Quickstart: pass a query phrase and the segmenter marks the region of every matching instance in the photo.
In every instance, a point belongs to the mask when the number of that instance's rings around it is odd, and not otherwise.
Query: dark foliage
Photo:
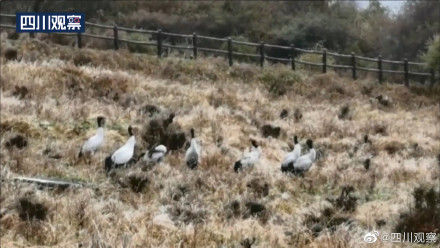
[[[350,110],[349,106],[347,105],[345,105],[340,108],[340,112],[338,116],[339,119],[346,119],[348,117]]]
[[[14,147],[19,148],[17,149],[22,149],[28,145],[27,139],[23,136],[21,135],[17,135],[13,137],[10,140],[5,143],[6,148],[10,149]]]
[[[354,188],[351,186],[344,186],[342,188],[340,196],[336,199],[335,204],[335,206],[343,210],[344,211],[352,212],[356,209],[357,203],[357,199],[356,197],[351,195],[352,192],[354,192]]]
[[[231,218],[236,218],[241,217],[244,219],[255,217],[259,219],[262,223],[266,223],[268,220],[270,216],[269,210],[265,207],[265,205],[256,201],[249,201],[241,202],[237,200],[235,200],[225,205],[224,209],[226,218],[230,219]]]
[[[24,99],[27,95],[29,92],[27,87],[23,86],[15,86],[15,88],[12,94],[16,97],[20,99]]]
[[[262,179],[260,178],[254,178],[247,183],[247,187],[255,194],[259,197],[264,197],[268,195],[269,193],[269,184]]]
[[[386,225],[387,221],[386,223],[386,220],[380,219],[378,220],[376,220],[376,224],[378,227],[382,227],[382,226]]]
[[[127,176],[127,178],[128,184],[131,190],[136,193],[142,192],[149,182],[148,177],[144,174],[139,174],[141,173],[135,174],[134,173]]]
[[[183,205],[177,205],[173,206],[170,210],[170,213],[173,218],[173,220],[176,220],[182,222],[186,224],[192,223],[195,224],[199,224],[204,222],[206,218],[207,214],[206,210],[198,209],[193,209],[190,204],[187,204]]]
[[[392,106],[391,105],[391,103],[388,97],[386,96],[379,95],[379,96],[376,97],[376,98],[380,104],[386,107]]]
[[[142,137],[144,141],[148,144],[148,149],[151,149],[154,145],[161,144],[165,145],[168,150],[177,150],[182,148],[186,142],[185,133],[180,130],[180,128],[175,125],[171,129],[170,127],[173,121],[174,114],[170,114],[168,117],[164,118],[159,117],[152,119],[149,123],[144,129]]]
[[[262,134],[264,137],[268,137],[270,136],[274,138],[278,138],[280,134],[281,128],[276,126],[273,126],[269,124],[267,124],[262,127]]]
[[[280,114],[280,118],[283,119],[287,117],[288,115],[288,110],[284,109],[283,109]]]
[[[28,198],[20,198],[18,202],[18,210],[19,216],[23,221],[36,220],[45,220],[47,215],[48,210],[47,207],[40,203]]]
[[[175,132],[173,133],[169,133],[165,135],[162,139],[163,141],[162,143],[166,144],[166,147],[170,150],[177,150],[183,147],[186,141],[186,138],[184,133],[182,132]]]
[[[107,175],[113,168],[114,166],[113,160],[112,162],[111,156],[107,156],[104,161],[104,169]]]
[[[370,139],[369,141],[369,137],[366,133],[366,136],[365,134],[363,139],[364,143],[371,143]]]
[[[266,211],[266,207],[264,205],[257,202],[247,202],[245,205],[247,209],[247,213],[246,215],[247,217],[252,216],[260,216]]]
[[[189,192],[189,186],[187,185],[178,185],[175,190],[173,190],[171,197],[174,201],[178,201]]]
[[[241,209],[240,202],[236,200],[234,200],[225,206],[225,209],[226,215],[228,219],[234,217],[236,218],[240,216],[241,212]]]
[[[19,33],[18,33],[14,31],[15,32],[9,32],[7,36],[7,38],[13,40],[17,40],[19,37]]]
[[[372,127],[372,130],[374,134],[379,134],[385,136],[387,135],[387,127],[385,125],[381,124],[377,124]]]
[[[396,141],[392,142],[387,143],[384,147],[384,150],[390,155],[392,155],[396,153],[404,148],[404,146],[403,144]]]
[[[294,114],[294,118],[296,122],[300,121],[301,120],[303,116],[301,110],[297,108],[296,110],[295,108]]]
[[[365,160],[364,163],[364,168],[368,171],[370,167],[370,159],[369,158]]]
[[[319,217],[312,215],[307,215],[304,223],[312,232],[315,237],[319,236],[321,232],[327,229],[331,232],[334,232],[338,226],[345,223],[350,225],[351,221],[347,216],[337,213],[334,208],[330,208],[326,208],[321,212],[321,216]]]
[[[92,63],[93,59],[93,58],[86,53],[79,53],[74,56],[73,61],[76,66],[80,66],[85,65]]]
[[[151,117],[155,114],[157,114],[161,112],[160,108],[154,105],[147,104],[149,105],[145,105],[142,109],[142,113],[147,114],[148,114],[150,118]]]
[[[17,60],[18,53],[16,49],[14,48],[9,48],[5,49],[4,54],[4,58],[5,56],[6,60]]]
[[[269,87],[269,92],[276,96],[281,96],[285,95],[288,89],[287,89],[286,85],[281,83],[275,82],[276,83],[272,83]]]
[[[251,248],[254,243],[255,243],[256,239],[255,237],[250,238],[252,239],[246,238],[239,243],[243,246],[241,247],[247,248]]]
[[[262,41],[282,45],[294,44],[298,47],[307,48],[323,46],[329,49],[346,53],[353,52],[363,55],[375,57],[379,54],[391,59],[398,59],[407,58],[411,60],[416,60],[426,47],[426,41],[431,38],[440,29],[440,6],[437,1],[407,1],[401,11],[395,16],[378,1],[371,1],[367,9],[360,9],[354,1],[326,1],[319,1],[253,2],[243,1],[202,2],[172,2],[146,1],[142,2],[106,1],[77,1],[68,3],[72,10],[85,13],[89,21],[108,24],[116,23],[121,26],[149,29],[161,29],[168,32],[184,33],[189,34],[195,32],[202,35],[214,35],[218,37],[239,36],[243,40],[257,42]],[[45,0],[40,7],[42,11],[66,11],[66,1]],[[18,1],[7,1],[1,4],[4,9],[9,9],[11,13],[19,11],[29,11],[29,6]],[[267,48],[267,55],[287,58],[291,55],[289,50]],[[200,41],[200,45],[216,48],[220,48],[217,42]],[[168,37],[168,42],[173,43],[185,42],[179,38]],[[146,48],[135,46],[140,51]],[[74,59],[77,63],[82,59]]]
[[[440,230],[440,191],[433,188],[427,189],[421,187],[414,190],[413,195],[415,203],[413,207],[407,212],[401,213],[399,222],[397,224],[394,230],[401,233],[406,232],[426,232],[424,233],[434,232],[438,233]]]

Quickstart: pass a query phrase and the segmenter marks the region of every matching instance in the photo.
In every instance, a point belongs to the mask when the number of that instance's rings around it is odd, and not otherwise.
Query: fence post
[[[379,83],[382,83],[383,82],[383,78],[382,63],[382,57],[380,54],[378,57],[378,77]]]
[[[159,58],[162,56],[162,30],[160,29],[158,29],[157,34],[157,54]]]
[[[232,66],[233,64],[233,58],[232,45],[232,41],[231,37],[228,37],[227,43],[228,47],[228,54],[229,66]]]
[[[192,40],[193,44],[193,56],[195,60],[197,57],[197,35],[194,31]]]
[[[327,69],[327,50],[325,49],[323,50],[322,63],[323,64],[322,71],[324,73],[326,73]]]
[[[82,46],[82,37],[80,32],[78,32],[77,35],[77,44],[78,48],[80,48],[81,50]]]
[[[435,72],[433,68],[431,68],[430,72],[431,76],[430,80],[431,78],[431,86],[430,84],[431,88],[434,84],[435,82]]]
[[[113,28],[114,32],[114,49],[117,50],[119,48],[118,43],[118,31],[117,26],[115,23]]]
[[[260,66],[263,67],[265,58],[264,51],[264,44],[265,43],[261,42],[260,47]]]
[[[295,58],[294,54],[295,56],[295,51],[294,44],[292,44],[290,45],[291,49],[291,64],[292,70],[293,70],[297,69],[295,67]]]
[[[405,86],[407,86],[408,88],[409,84],[409,74],[408,61],[405,57],[404,62],[404,72]]]
[[[357,79],[356,70],[356,60],[355,53],[352,52],[351,55],[352,71],[352,77],[355,81]]]

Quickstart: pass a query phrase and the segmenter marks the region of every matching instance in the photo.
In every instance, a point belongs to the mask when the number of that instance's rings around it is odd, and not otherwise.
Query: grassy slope
[[[440,148],[438,90],[428,91],[418,88],[410,90],[398,85],[375,85],[366,80],[353,82],[330,73],[326,75],[309,75],[294,73],[283,67],[272,66],[264,69],[247,65],[236,65],[229,69],[222,59],[208,58],[194,61],[171,58],[159,60],[151,56],[109,51],[82,50],[30,41],[5,41],[18,48],[20,61],[6,61],[2,55],[1,68],[2,177],[9,178],[16,174],[47,176],[85,181],[98,185],[100,190],[80,189],[64,191],[41,191],[29,186],[2,183],[1,202],[1,242],[6,247],[48,245],[75,247],[81,242],[87,247],[92,243],[119,246],[128,242],[134,247],[239,246],[244,239],[255,237],[257,247],[297,246],[332,247],[359,247],[359,241],[366,230],[392,231],[400,212],[406,210],[412,201],[411,192],[416,185],[434,185],[439,179],[436,156]],[[173,152],[162,164],[142,173],[148,175],[149,183],[141,193],[135,193],[106,178],[102,168],[103,158],[126,140],[126,127],[130,124],[141,130],[150,119],[139,111],[145,104],[154,104],[166,110],[176,112],[175,122],[186,132],[193,126],[203,143],[203,162],[197,171],[189,171],[183,164],[183,152]],[[303,142],[308,138],[313,138],[322,156],[305,178],[290,177],[279,172],[280,162],[289,148],[293,135],[298,135]],[[107,144],[92,160],[90,165],[76,159],[80,144],[96,129],[95,119],[99,114],[107,117]],[[233,173],[232,164],[249,145],[248,138],[253,137],[262,143],[263,157],[254,170],[240,174]],[[22,197],[36,199],[48,208],[48,217],[43,221],[24,222],[18,217],[17,199]],[[321,226],[336,218],[350,220],[314,238],[307,221],[313,216],[324,219],[322,210],[327,208],[335,212]],[[354,186],[358,205],[353,212],[343,210],[326,200],[338,196],[345,185]],[[241,213],[231,215],[231,203],[237,199],[242,212],[246,201],[256,201],[265,205],[267,210],[262,216],[243,218]],[[4,149],[5,142],[18,132],[27,137],[29,144],[24,150]],[[280,138],[262,138],[260,128],[266,122],[280,126],[282,130]],[[278,97],[267,89],[277,82],[290,83],[285,94]],[[23,100],[14,95],[15,86],[26,86],[29,92]],[[373,98],[380,94],[387,95],[392,103],[384,107]],[[350,108],[348,118],[338,119],[340,108],[346,105]],[[364,171],[363,160],[374,155],[370,171]],[[295,108],[302,112],[303,118],[296,121],[293,114]],[[279,119],[282,108],[289,110],[287,119]],[[371,145],[362,143],[364,134],[369,134]],[[378,220],[385,220],[386,224],[378,228]],[[61,155],[60,159],[49,158],[54,155]],[[264,193],[265,182],[270,190]]]

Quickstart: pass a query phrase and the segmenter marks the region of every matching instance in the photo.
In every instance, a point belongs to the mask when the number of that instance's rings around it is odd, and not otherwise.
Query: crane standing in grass
[[[281,165],[281,171],[284,172],[293,172],[294,168],[294,164],[296,161],[301,155],[301,145],[299,144],[297,136],[295,134],[294,139],[294,147],[293,151],[289,152],[285,157]]]
[[[146,152],[144,156],[143,155],[143,160],[149,163],[153,163],[153,164],[161,162],[165,156],[167,149],[164,145],[158,145]]]
[[[80,150],[78,157],[80,158],[87,154],[88,155],[92,155],[103,145],[104,141],[104,132],[105,118],[101,116],[100,116],[98,117],[97,118],[98,128],[96,134],[88,139],[83,145]]]
[[[126,166],[129,161],[133,158],[134,151],[134,147],[136,143],[136,140],[133,131],[133,129],[130,125],[128,128],[129,137],[130,136],[126,143],[117,150],[110,156],[108,156],[105,160],[105,169],[106,173],[110,172],[110,170],[116,167],[125,166]]]
[[[314,148],[313,147],[313,141],[309,138],[306,142],[306,143],[309,148],[309,152],[306,154],[298,158],[294,163],[294,169],[293,173],[297,175],[302,175],[309,170],[313,163],[316,159],[316,152]]]
[[[255,140],[251,139],[250,142],[251,140],[252,147],[251,147],[249,152],[245,152],[240,160],[236,161],[234,165],[234,170],[235,172],[239,172],[240,170],[252,167],[258,162],[261,155],[261,149],[258,144]]]

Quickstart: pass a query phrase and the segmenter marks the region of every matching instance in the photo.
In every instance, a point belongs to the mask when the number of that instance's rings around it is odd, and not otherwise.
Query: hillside
[[[332,74],[309,74],[303,71],[294,72],[284,66],[268,66],[263,69],[253,65],[237,64],[230,68],[222,58],[203,58],[196,60],[173,58],[159,59],[151,55],[131,54],[126,51],[105,51],[74,48],[25,39],[9,40],[2,36],[1,77],[1,176],[3,180],[1,194],[1,242],[4,247],[41,246],[74,247],[362,247],[364,234],[370,230],[392,233],[402,224],[401,214],[408,212],[414,205],[413,191],[421,186],[424,190],[438,186],[440,175],[438,156],[440,149],[440,88],[408,87],[385,83],[380,85],[367,78],[354,81]],[[190,128],[194,128],[203,145],[201,166],[196,170],[189,170],[184,163],[184,147],[170,152],[163,163],[152,167],[138,163],[107,178],[103,166],[104,158],[126,141],[129,124],[137,130],[136,155],[142,154],[152,144],[151,121],[167,117],[171,113],[175,113],[174,121],[168,128],[173,132],[184,132],[188,141]],[[303,178],[281,173],[280,163],[292,144],[295,134],[303,145],[307,139],[313,139],[318,151],[318,160]],[[90,187],[62,190],[49,190],[10,181],[16,175],[47,177],[88,183]],[[106,145],[89,161],[77,159],[80,145],[96,132],[96,116],[106,116]],[[233,164],[249,146],[249,138],[257,139],[263,150],[261,160],[252,170],[234,174]],[[280,127],[279,137],[264,137],[262,130],[265,125]],[[433,211],[432,226],[417,223],[427,230],[434,231],[437,214]],[[378,242],[367,247],[395,247],[399,244]],[[149,114],[147,104],[161,109],[159,114]],[[17,60],[6,59],[13,49],[18,51]],[[283,109],[288,111],[284,119],[279,116]],[[369,169],[365,168],[366,159],[370,159]]]
[[[378,0],[364,1],[333,1],[329,0],[313,1],[280,1],[276,2],[252,1],[181,1],[177,2],[163,1],[108,1],[100,0],[90,1],[40,0],[26,1],[4,0],[0,2],[3,12],[9,13],[33,11],[53,12],[63,12],[69,9],[84,13],[89,22],[127,27],[160,30],[167,32],[190,34],[194,32],[200,35],[223,37],[231,36],[233,39],[271,44],[286,45],[293,44],[297,47],[307,49],[324,47],[330,50],[348,54],[355,52],[358,56],[377,57],[380,53],[385,59],[400,60],[406,58],[410,61],[424,60],[422,54],[426,51],[427,43],[440,31],[440,5],[438,1],[401,1],[402,9],[396,16],[386,7],[387,3]],[[289,54],[275,49],[267,52],[269,56],[286,58]],[[130,40],[145,40],[146,36],[133,33],[127,35]],[[217,42],[206,42],[205,47],[220,48]],[[357,8],[361,3],[369,6],[364,9]],[[3,23],[14,20],[3,18]],[[94,33],[92,28],[87,27],[88,32]],[[104,34],[99,29],[99,35]],[[112,36],[112,30],[107,34]],[[434,67],[437,71],[439,66]]]

